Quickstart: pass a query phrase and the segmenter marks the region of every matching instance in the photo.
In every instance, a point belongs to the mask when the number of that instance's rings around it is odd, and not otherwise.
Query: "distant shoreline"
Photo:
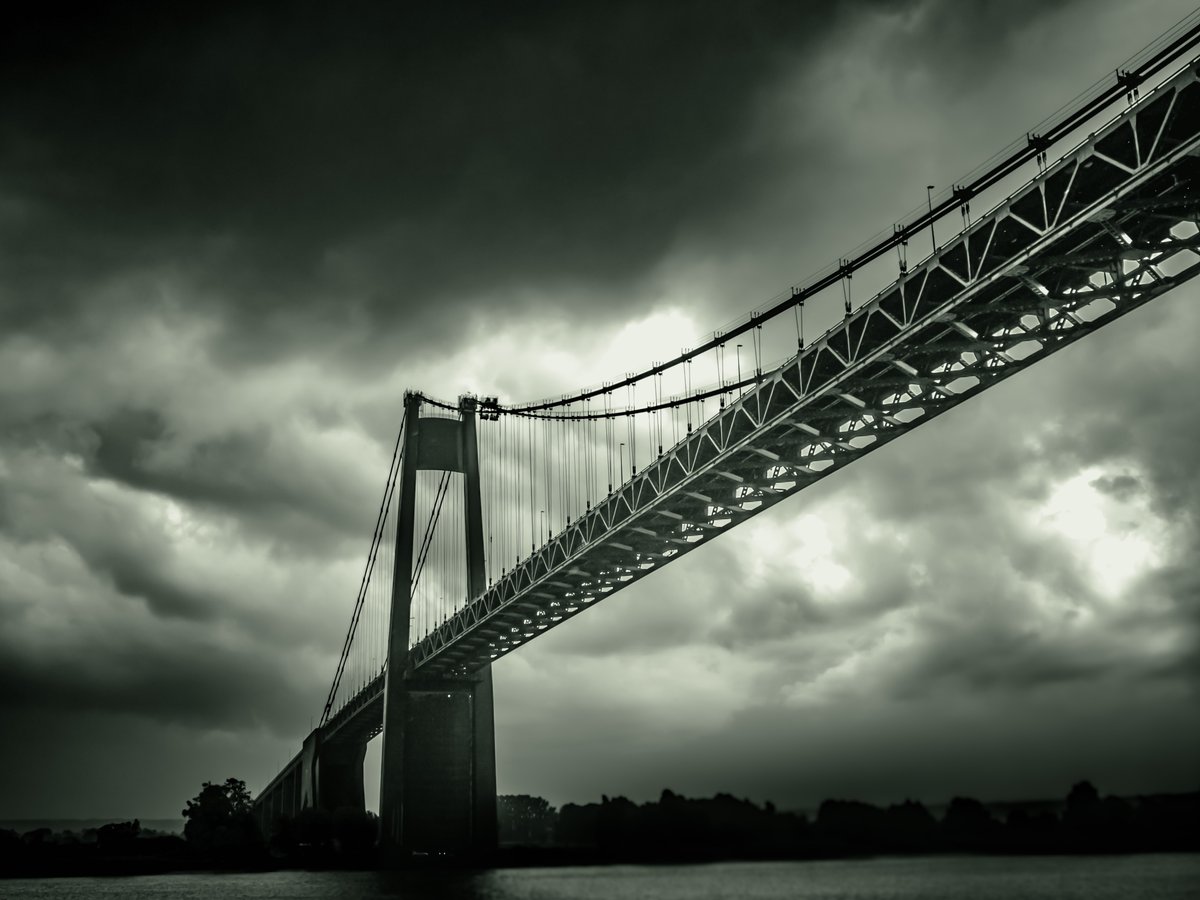
[[[1077,857],[1200,852],[1200,792],[1130,797],[1104,796],[1088,781],[1076,783],[1063,801],[991,804],[960,796],[934,813],[914,799],[884,807],[846,799],[825,800],[812,818],[725,794],[691,799],[665,789],[658,800],[639,804],[622,797],[602,797],[601,802],[552,808],[543,798],[506,794],[498,799],[500,847],[482,855],[413,852],[403,860],[402,868],[463,870],[620,865],[679,865],[742,861],[793,861],[913,857]],[[190,819],[184,837],[174,830],[179,820],[24,819],[0,823],[0,877],[124,876],[200,872],[367,870],[379,868],[378,818],[346,807],[334,812],[307,808],[295,817],[279,817],[268,832],[246,811],[224,813],[200,828]],[[36,826],[20,833],[4,825]]]
[[[129,821],[138,818],[143,830],[166,835],[182,835],[185,821],[182,817],[172,818],[146,818],[126,816],[122,817],[43,818],[22,818],[0,819],[0,830],[10,830],[22,834],[42,828],[49,828],[52,832],[81,834],[90,829],[97,829],[105,825]]]

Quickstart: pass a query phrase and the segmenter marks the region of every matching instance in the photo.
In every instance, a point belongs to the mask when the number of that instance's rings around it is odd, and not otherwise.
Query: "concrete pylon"
[[[381,794],[381,846],[384,862],[399,863],[416,853],[468,857],[486,854],[495,848],[497,839],[496,782],[493,697],[490,666],[462,679],[423,680],[410,671],[409,660],[412,570],[414,557],[416,476],[419,470],[458,471],[464,475],[467,582],[472,599],[483,593],[486,582],[475,399],[462,399],[459,419],[420,417],[420,395],[408,394],[405,400],[405,436],[398,509],[397,537],[384,701]]]

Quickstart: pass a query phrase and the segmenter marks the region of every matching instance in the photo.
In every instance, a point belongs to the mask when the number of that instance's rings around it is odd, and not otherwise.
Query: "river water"
[[[766,862],[671,866],[623,866],[505,869],[462,875],[445,873],[281,872],[254,874],[181,874],[124,878],[34,879],[0,880],[0,896],[8,900],[31,898],[180,898],[184,900],[251,898],[255,900],[351,900],[381,898],[412,900],[611,900],[793,900],[1094,900],[1192,900],[1200,884],[1200,854],[1154,854],[1110,857],[970,857],[882,858],[848,861]]]

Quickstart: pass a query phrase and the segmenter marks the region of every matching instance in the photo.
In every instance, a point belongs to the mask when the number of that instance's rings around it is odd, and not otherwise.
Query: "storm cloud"
[[[68,25],[33,15],[0,33],[0,716],[0,817],[173,814],[202,781],[237,775],[258,788],[300,744],[332,678],[407,388],[534,398],[621,373],[729,320],[883,228],[1028,129],[1191,10],[1187,3],[866,1],[835,3],[442,4],[418,15],[402,4],[240,4],[183,11],[133,3],[83,12]],[[1200,731],[1194,712],[1200,680],[1200,514],[1198,314],[1189,285],[940,418],[555,630],[496,666],[500,788],[565,800],[726,790],[800,807],[835,793],[871,799],[1059,793],[1080,776],[1126,792],[1195,788]]]

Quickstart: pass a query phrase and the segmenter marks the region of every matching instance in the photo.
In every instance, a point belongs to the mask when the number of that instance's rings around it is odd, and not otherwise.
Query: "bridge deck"
[[[730,405],[591,510],[410,651],[410,673],[421,678],[459,677],[491,662],[732,527],[1190,278],[1200,270],[1200,238],[1193,223],[1200,219],[1200,89],[1193,65],[1147,96],[1002,203]],[[381,727],[382,674],[329,721],[326,732],[368,737]]]

